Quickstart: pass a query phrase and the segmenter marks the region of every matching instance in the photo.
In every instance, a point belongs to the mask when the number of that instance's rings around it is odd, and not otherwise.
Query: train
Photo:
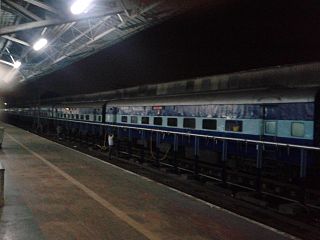
[[[274,193],[278,193],[275,186],[282,185],[285,197],[292,197],[286,186],[293,184],[293,189],[302,189],[295,197],[303,196],[306,188],[317,189],[320,175],[319,153],[320,147],[320,88],[268,88],[199,92],[137,97],[101,99],[102,94],[79,97],[75,96],[76,101],[61,101],[61,99],[51,99],[44,104],[32,103],[17,107],[8,107],[1,112],[6,122],[42,133],[45,132],[58,137],[57,141],[65,139],[72,141],[72,146],[84,147],[88,145],[98,147],[104,152],[107,148],[107,135],[111,132],[115,139],[115,154],[143,162],[147,161],[157,167],[162,166],[169,167],[177,173],[186,172],[198,177],[212,178],[227,184],[255,189],[259,192],[263,189],[270,189]],[[73,141],[84,143],[79,145]]]
[[[252,139],[311,146],[319,146],[319,105],[317,89],[281,89],[270,90],[253,90],[209,93],[143,98],[110,100],[103,102],[73,103],[65,103],[43,106],[31,106],[5,109],[6,114],[24,117],[57,120],[61,122],[69,122],[85,126],[94,124],[96,126],[108,124],[149,129],[159,129],[165,131],[184,132],[214,136]]]
[[[302,164],[313,170],[319,169],[316,153],[307,149],[311,147],[318,148],[320,143],[319,89],[313,88],[287,88],[283,89],[251,89],[232,91],[220,91],[212,92],[120,99],[115,99],[81,102],[65,102],[42,105],[32,105],[8,108],[4,112],[10,121],[16,121],[54,131],[59,126],[65,136],[70,136],[100,145],[108,132],[112,132],[117,139],[126,139],[128,146],[137,145],[159,149],[162,144],[166,144],[168,151],[180,152],[185,157],[194,157],[194,161],[202,161],[208,163],[216,162],[215,158],[223,158],[234,157],[249,158],[258,161],[259,151],[258,146],[255,142],[263,143],[263,161],[285,162],[297,167],[296,173],[307,172],[299,170]],[[307,157],[301,153],[305,147],[308,152]],[[217,153],[214,157],[207,153],[211,151]],[[301,155],[304,159],[307,164],[301,162]],[[319,170],[314,172],[319,175]]]
[[[116,143],[125,142],[126,150],[131,155],[132,147],[142,148],[141,156],[148,151],[158,165],[162,162],[171,163],[177,167],[179,163],[177,158],[190,160],[184,169],[188,168],[197,175],[202,169],[212,169],[216,165],[231,169],[235,166],[245,165],[241,171],[247,172],[247,161],[251,161],[250,169],[258,168],[260,173],[262,168],[269,168],[272,173],[267,174],[273,178],[285,175],[287,179],[300,179],[309,176],[313,179],[318,179],[318,173],[320,168],[318,151],[313,149],[320,147],[320,141],[319,88],[281,88],[277,89],[251,89],[165,95],[166,96],[120,98],[115,99],[60,102],[56,100],[45,104],[29,104],[25,106],[5,108],[4,114],[9,123],[14,123],[45,132],[57,132],[59,127],[61,137],[76,139],[98,146],[106,146],[107,133],[112,133],[115,137]],[[255,170],[249,170],[255,175]]]

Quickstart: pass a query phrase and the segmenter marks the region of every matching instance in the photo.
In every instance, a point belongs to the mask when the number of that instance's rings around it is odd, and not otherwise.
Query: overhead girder
[[[25,46],[30,47],[30,44],[25,41],[21,40],[11,36],[6,35],[2,35],[4,36],[0,36],[3,38],[11,41],[14,42],[18,43]]]
[[[22,0],[24,1],[38,7],[42,9],[58,15],[60,15],[59,11],[54,8],[51,6],[42,2],[35,0]]]
[[[82,16],[78,16],[70,17],[62,19],[51,19],[45,20],[35,21],[28,23],[26,23],[0,28],[0,36],[18,32],[28,30],[39,28],[48,27],[56,25],[59,25],[67,23],[76,22],[89,19],[98,18],[106,16],[119,14],[125,12],[121,9],[119,9],[115,11],[106,11],[102,13],[98,14],[94,14]]]
[[[3,2],[21,14],[26,17],[32,20],[34,20],[39,21],[43,19],[41,18],[24,7],[10,0],[2,0]]]
[[[18,20],[11,25],[0,25],[0,38],[6,39],[0,43],[0,60],[6,60],[8,56],[1,59],[2,54],[5,54],[5,49],[9,48],[14,58],[22,62],[22,66],[19,68],[20,76],[20,81],[33,78],[33,79],[56,70],[78,59],[82,58],[124,39],[139,31],[155,24],[181,11],[188,9],[184,4],[174,5],[175,0],[96,0],[95,6],[87,13],[79,15],[74,15],[68,14],[60,9],[60,5],[52,6],[49,1],[43,0],[3,0],[2,8],[16,15]],[[39,52],[34,52],[31,46],[33,41],[41,36],[47,38],[48,42],[46,49]]]

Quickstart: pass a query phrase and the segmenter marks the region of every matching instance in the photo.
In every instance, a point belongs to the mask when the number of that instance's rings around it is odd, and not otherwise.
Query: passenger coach
[[[109,101],[106,105],[106,122],[121,125],[127,125],[148,128],[159,128],[165,131],[177,131],[211,135],[238,138],[263,140],[277,142],[307,145],[317,145],[319,120],[316,106],[318,106],[319,102],[316,97],[317,91],[312,89],[288,89],[284,90],[258,90],[235,92],[226,92],[188,95],[182,96],[168,96],[152,98]]]

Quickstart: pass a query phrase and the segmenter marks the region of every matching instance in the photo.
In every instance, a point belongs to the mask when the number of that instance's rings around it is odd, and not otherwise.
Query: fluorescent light
[[[33,48],[35,51],[38,51],[42,49],[46,46],[48,42],[47,39],[43,38],[41,38],[36,42],[34,43]]]
[[[17,69],[18,68],[21,66],[21,62],[19,61],[15,61],[13,65],[13,67]]]
[[[73,14],[78,15],[76,14],[80,14],[84,12],[88,9],[89,6],[92,1],[93,0],[78,0],[74,2],[71,6],[70,10]]]

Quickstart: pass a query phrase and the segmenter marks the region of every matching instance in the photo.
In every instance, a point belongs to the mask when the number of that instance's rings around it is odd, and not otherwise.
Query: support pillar
[[[263,145],[260,143],[256,145],[257,154],[256,161],[256,171],[257,169],[256,177],[256,191],[259,195],[261,192],[261,183],[262,169],[263,151]]]
[[[141,146],[140,155],[140,163],[144,163],[144,148],[145,136],[145,132],[143,129],[141,133],[141,138],[143,145]]]
[[[177,174],[179,172],[178,165],[177,155],[178,153],[178,146],[179,142],[178,135],[175,134],[174,137],[174,144],[173,148],[174,152],[173,161],[174,170]]]
[[[160,167],[159,153],[160,137],[159,132],[156,132],[156,141],[155,156],[155,165],[156,167]]]
[[[194,177],[197,178],[199,177],[199,138],[197,137],[195,137],[194,142]]]
[[[227,158],[227,144],[228,144],[227,140],[224,139],[222,143],[222,159],[221,157],[222,165],[222,172],[221,176],[223,185],[226,185],[227,183],[227,171],[226,166],[227,168],[226,164]]]
[[[132,157],[132,131],[129,127],[128,132],[128,156],[130,160]]]
[[[303,149],[300,149],[300,175],[299,173],[300,180],[299,178],[300,186],[300,195],[299,200],[303,205],[305,202],[305,198],[306,186],[306,182],[307,164],[307,150]]]

